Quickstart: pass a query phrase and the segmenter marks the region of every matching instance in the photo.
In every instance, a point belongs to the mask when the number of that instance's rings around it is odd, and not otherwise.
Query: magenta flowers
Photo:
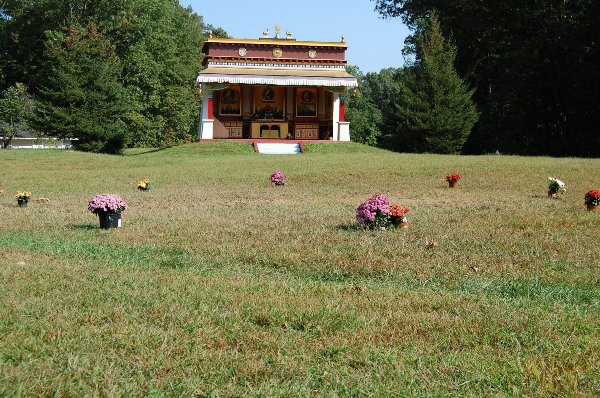
[[[100,194],[95,196],[89,201],[88,206],[88,210],[96,214],[103,212],[114,212],[116,213],[125,210],[128,206],[119,195],[115,194]]]
[[[356,210],[356,222],[360,225],[371,227],[377,226],[378,217],[387,220],[390,211],[390,207],[388,197],[381,195],[374,195],[361,204]]]
[[[286,177],[281,171],[275,171],[270,177],[271,184],[274,186],[284,186],[288,184]]]

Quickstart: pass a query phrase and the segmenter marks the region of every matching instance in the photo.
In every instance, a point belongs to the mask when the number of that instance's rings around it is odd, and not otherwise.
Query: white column
[[[199,130],[199,139],[213,139],[213,127],[214,119],[208,119],[208,106],[209,98],[213,99],[212,98],[212,93],[204,85],[202,88],[202,103],[201,118]]]
[[[201,93],[202,97],[201,102],[199,122],[197,134],[197,138],[199,141],[202,137],[203,118],[204,119],[205,119],[205,115],[207,115],[207,99],[206,90],[204,86],[205,85],[201,85]]]
[[[332,125],[333,138],[331,138],[335,141],[339,141],[339,121],[340,101],[340,97],[338,93],[333,93],[333,127]]]

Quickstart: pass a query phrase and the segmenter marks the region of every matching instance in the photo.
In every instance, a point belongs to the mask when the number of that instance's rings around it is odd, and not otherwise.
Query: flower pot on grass
[[[102,211],[97,213],[99,218],[100,224],[100,229],[121,228],[121,212],[116,212]]]
[[[584,198],[584,202],[588,211],[599,212],[600,210],[600,190],[591,190],[586,193]]]
[[[272,185],[273,186],[285,186],[289,183],[288,182],[285,175],[280,171],[275,171],[270,177],[270,181]]]
[[[357,225],[368,229],[377,230],[384,230],[392,228],[408,228],[408,222],[406,215],[408,209],[400,205],[390,205],[388,198],[382,195],[374,195],[361,204],[355,211]]]
[[[16,196],[18,207],[27,207],[27,206],[32,194],[28,191],[18,191],[16,195]]]
[[[446,181],[448,182],[449,188],[453,188],[457,187],[458,183],[458,182],[461,178],[461,175],[457,173],[456,173],[446,176]]]
[[[119,195],[113,194],[101,194],[93,197],[88,204],[88,210],[98,215],[101,229],[121,228],[121,212],[127,208],[127,205]]]
[[[566,192],[566,186],[564,182],[556,178],[550,177],[549,176],[548,197],[551,198],[558,198],[558,193],[562,193]]]
[[[138,190],[144,192],[148,192],[150,189],[150,180],[146,178],[147,179],[141,180],[138,184]]]

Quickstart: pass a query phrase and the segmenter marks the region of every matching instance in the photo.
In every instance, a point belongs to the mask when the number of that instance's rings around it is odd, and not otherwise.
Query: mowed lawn
[[[483,156],[473,157],[399,154],[352,144],[310,145],[306,155],[274,156],[255,154],[249,145],[234,143],[199,143],[155,151],[133,150],[121,157],[64,151],[0,150],[0,264],[0,396],[563,396],[599,396],[600,384],[600,213],[586,212],[582,200],[587,189],[600,189],[600,160]],[[362,231],[354,228],[354,210],[361,202],[377,192],[410,209],[408,230]],[[97,193],[119,193],[128,204],[121,230],[100,231],[97,217],[86,210],[88,200]],[[546,198],[548,176],[564,179],[568,190],[558,201]],[[47,196],[51,202],[17,209],[15,191],[31,190],[34,199]],[[274,170],[283,170],[290,186],[273,189],[267,179]],[[444,176],[455,171],[463,175],[458,189],[448,189]],[[151,179],[151,192],[136,192],[137,180]]]

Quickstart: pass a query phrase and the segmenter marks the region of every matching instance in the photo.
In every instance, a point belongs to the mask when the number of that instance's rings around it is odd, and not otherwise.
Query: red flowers
[[[589,190],[585,195],[585,203],[589,205],[593,205],[595,206],[600,205],[600,190]]]
[[[447,176],[446,175],[446,180],[449,184],[450,183],[456,182],[461,179],[461,175],[457,173],[453,173],[455,174],[451,174]]]
[[[405,215],[409,210],[401,205],[392,205],[390,208],[390,215],[394,217],[405,217]]]

